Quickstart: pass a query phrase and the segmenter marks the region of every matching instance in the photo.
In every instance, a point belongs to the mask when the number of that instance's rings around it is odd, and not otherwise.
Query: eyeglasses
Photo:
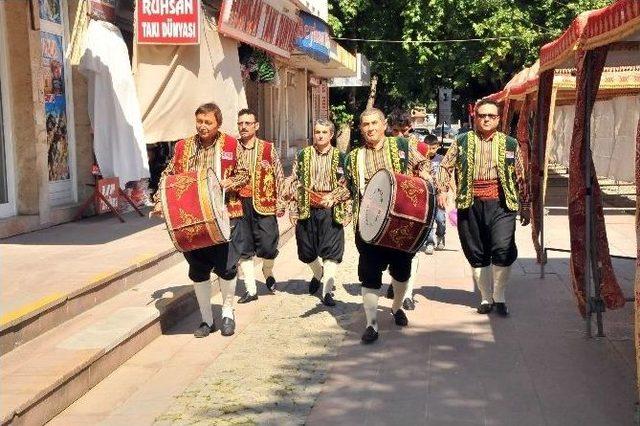
[[[476,114],[476,116],[480,119],[490,118],[490,119],[494,120],[498,118],[499,116],[495,114]]]
[[[237,122],[238,127],[239,126],[245,125],[249,126],[247,125],[252,125],[256,123],[257,122],[248,122],[244,121],[246,122]]]

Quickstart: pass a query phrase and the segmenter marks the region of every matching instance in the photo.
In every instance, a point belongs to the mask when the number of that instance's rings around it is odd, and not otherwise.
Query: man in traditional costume
[[[255,112],[249,109],[241,109],[238,114],[238,130],[240,135],[239,148],[241,163],[247,165],[250,176],[249,182],[238,191],[243,209],[243,217],[237,221],[236,226],[242,228],[240,245],[241,249],[239,267],[243,274],[246,291],[237,303],[247,303],[258,299],[254,267],[254,257],[259,257],[263,259],[262,270],[266,285],[270,292],[275,292],[276,283],[273,273],[274,261],[278,253],[279,230],[276,216],[282,216],[285,208],[282,193],[284,175],[277,151],[272,143],[259,139],[256,135],[260,125]]]
[[[309,285],[309,294],[315,294],[322,286],[322,303],[327,306],[335,306],[336,302],[332,293],[338,266],[342,261],[344,250],[344,225],[350,220],[346,205],[351,196],[346,186],[343,167],[346,156],[330,144],[336,129],[331,121],[320,119],[315,121],[313,135],[313,146],[305,147],[299,154],[295,163],[291,179],[291,188],[295,193],[291,204],[290,217],[295,229],[299,260],[309,265],[313,275]]]
[[[530,220],[529,196],[522,159],[517,140],[497,131],[500,116],[498,105],[492,100],[480,100],[475,109],[475,131],[470,131],[459,137],[452,144],[441,163],[438,178],[438,203],[440,208],[445,208],[447,191],[454,174],[457,185],[456,205],[458,210],[458,222],[457,227],[463,251],[473,270],[473,279],[481,294],[482,300],[476,311],[482,314],[489,314],[494,308],[500,316],[506,317],[509,313],[506,303],[505,294],[511,266],[517,258],[517,249],[515,241],[516,216],[519,210],[521,225],[526,226]]]
[[[230,242],[185,252],[184,255],[189,265],[188,277],[192,280],[202,319],[200,326],[194,332],[195,337],[205,337],[216,330],[211,305],[212,288],[210,275],[212,271],[218,276],[222,301],[222,313],[221,334],[227,337],[235,333],[235,322],[233,302],[236,288],[237,264],[240,257],[240,228],[234,225],[242,215],[242,205],[235,192],[249,181],[249,174],[245,166],[239,163],[240,156],[239,145],[236,139],[219,131],[222,120],[221,109],[214,102],[200,105],[195,113],[197,134],[181,141],[176,144],[174,155],[162,175],[162,179],[168,175],[184,173],[190,171],[200,171],[204,173],[210,169],[214,170],[226,192],[226,205],[231,221],[232,230]],[[157,193],[155,207],[151,215],[162,215],[161,199]]]
[[[411,132],[412,129],[411,116],[408,111],[396,110],[389,115],[388,122],[392,136],[406,138],[411,146],[418,150],[419,153],[426,157],[429,155],[429,148],[427,144],[419,140],[414,133]],[[415,310],[415,303],[413,297],[414,287],[419,267],[419,256],[417,255],[412,259],[411,274],[403,299],[402,305],[405,310]],[[389,299],[394,299],[394,289],[391,283],[387,290],[386,297]]]
[[[356,227],[361,198],[367,183],[378,170],[385,169],[398,173],[415,174],[426,180],[432,180],[430,162],[405,138],[385,137],[386,121],[384,114],[377,108],[368,108],[360,116],[360,129],[365,141],[364,146],[352,150],[348,155],[346,162],[346,173],[354,204],[354,223]],[[382,273],[388,266],[395,292],[391,311],[398,326],[408,326],[408,320],[402,308],[402,304],[411,271],[411,265],[414,254],[399,250],[366,243],[356,229],[355,243],[359,253],[358,273],[362,286],[363,305],[366,317],[366,329],[362,337],[363,343],[372,343],[378,339],[378,331],[377,312],[379,293],[382,283]]]

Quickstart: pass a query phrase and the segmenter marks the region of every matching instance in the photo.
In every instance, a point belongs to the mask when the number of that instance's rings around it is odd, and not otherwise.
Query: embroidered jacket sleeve
[[[346,188],[349,192],[351,197],[355,200],[358,193],[357,182],[354,181],[353,176],[353,170],[352,170],[354,166],[351,161],[351,154],[348,154],[345,158],[344,167]]]
[[[438,193],[447,193],[453,180],[458,153],[458,148],[457,141],[454,141],[447,151],[440,164],[437,179],[437,184],[436,184]]]
[[[277,202],[276,210],[278,213],[286,211],[287,198],[287,194],[288,190],[285,185],[285,178],[283,168],[275,145],[274,144],[272,149],[273,165],[273,170],[275,178],[276,189],[277,197],[276,204]]]
[[[297,199],[297,190],[299,183],[297,174],[298,162],[293,160],[292,174],[286,178],[284,185],[284,191],[286,191],[289,201],[289,213],[290,217],[295,217],[296,219],[299,215]]]
[[[434,171],[430,160],[422,155],[417,149],[417,145],[412,143],[413,144],[409,144],[409,160],[408,165],[409,169],[413,171],[416,175],[425,180],[429,182],[434,182],[435,178]]]
[[[520,201],[521,208],[530,208],[530,197],[529,188],[522,156],[520,148],[516,149],[516,158],[515,165],[516,179],[519,193]]]
[[[347,187],[347,182],[344,176],[337,181],[338,186],[331,192],[331,198],[334,204],[338,204],[339,203],[348,201],[351,197],[350,191]]]
[[[249,170],[250,164],[247,164],[246,156],[242,155],[240,144],[238,142],[236,149],[236,157],[237,159],[234,171],[229,178],[231,180],[232,184],[229,189],[232,191],[236,191],[246,185],[250,180],[250,174]]]

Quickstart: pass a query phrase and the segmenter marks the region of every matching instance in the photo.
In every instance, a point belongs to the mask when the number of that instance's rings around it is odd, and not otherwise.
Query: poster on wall
[[[59,25],[62,25],[62,13],[61,4],[62,0],[39,0],[40,19]]]
[[[43,77],[45,117],[48,147],[48,157],[49,181],[57,181],[70,179],[69,152],[67,133],[67,124],[64,71],[63,44],[61,36],[41,31],[42,57],[42,73]]]
[[[200,32],[200,0],[137,0],[136,8],[137,20],[137,44],[157,44],[182,45],[199,44]]]

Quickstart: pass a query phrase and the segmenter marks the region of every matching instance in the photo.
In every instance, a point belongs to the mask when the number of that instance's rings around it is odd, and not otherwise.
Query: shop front
[[[0,2],[0,220],[0,238],[34,230],[71,220],[75,215],[79,200],[89,191],[85,184],[90,183],[91,149],[91,137],[86,110],[86,91],[80,78],[69,62],[69,42],[79,2],[65,0],[32,0],[23,2]]]

